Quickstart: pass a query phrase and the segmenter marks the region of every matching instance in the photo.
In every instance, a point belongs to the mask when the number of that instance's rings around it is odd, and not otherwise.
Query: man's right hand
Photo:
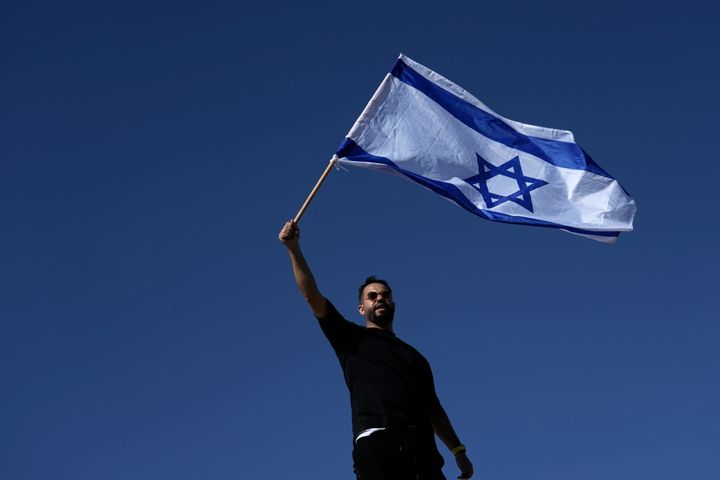
[[[279,233],[278,237],[281,242],[289,249],[296,249],[299,245],[300,230],[298,226],[293,220],[289,220],[283,227]]]

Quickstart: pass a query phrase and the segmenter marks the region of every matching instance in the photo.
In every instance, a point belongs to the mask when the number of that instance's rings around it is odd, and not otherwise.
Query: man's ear
[[[358,311],[362,317],[363,315],[364,317],[364,312],[365,310],[363,305],[361,303],[358,307]]]

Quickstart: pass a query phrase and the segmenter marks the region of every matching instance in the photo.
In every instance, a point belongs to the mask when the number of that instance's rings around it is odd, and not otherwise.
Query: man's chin
[[[372,316],[371,321],[375,324],[382,327],[387,327],[391,325],[393,321],[394,316],[394,312],[386,310],[380,313],[381,314],[376,314]]]

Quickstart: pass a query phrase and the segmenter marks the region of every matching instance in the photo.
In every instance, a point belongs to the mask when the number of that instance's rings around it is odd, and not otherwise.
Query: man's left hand
[[[461,472],[460,476],[458,478],[462,480],[471,478],[473,474],[473,466],[466,454],[467,453],[463,451],[455,455],[456,463]]]

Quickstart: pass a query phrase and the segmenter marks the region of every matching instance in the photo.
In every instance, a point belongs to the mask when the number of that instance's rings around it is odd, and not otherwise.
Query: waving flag
[[[401,54],[398,61],[382,83],[336,152],[338,164],[382,170],[416,182],[475,214],[488,220],[561,229],[605,242],[613,242],[621,232],[631,231],[636,204],[614,178],[599,166],[575,143],[572,132],[523,124],[498,115],[469,93],[435,72]]]

